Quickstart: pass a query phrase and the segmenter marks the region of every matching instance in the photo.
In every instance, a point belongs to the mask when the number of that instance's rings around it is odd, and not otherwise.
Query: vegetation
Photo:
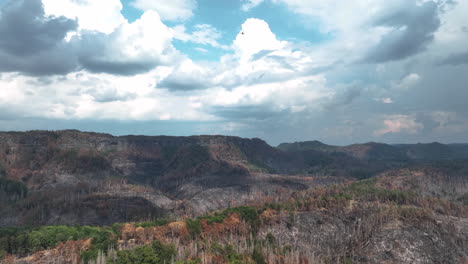
[[[227,217],[232,214],[237,213],[243,220],[248,222],[250,223],[254,223],[258,218],[259,213],[257,209],[253,207],[247,206],[240,206],[242,207],[229,208],[224,210],[220,212],[215,212],[214,214],[205,216],[199,217],[199,219],[205,219],[209,224],[216,223],[220,223]]]
[[[169,223],[169,221],[164,219],[158,219],[160,220],[156,220],[147,222],[136,223],[135,226],[138,227],[148,228],[149,227],[163,226]]]
[[[252,260],[257,264],[266,264],[266,262],[262,252],[261,253],[261,249],[259,247],[255,247],[253,252],[252,255]]]
[[[2,198],[8,200],[18,200],[26,197],[28,193],[28,189],[23,183],[3,178],[0,178],[0,198]]]
[[[70,169],[70,171],[76,173],[84,170],[93,172],[103,170],[110,167],[109,162],[105,158],[100,155],[96,153],[90,152],[84,153],[80,153],[76,150],[69,150],[65,151],[61,151],[55,155],[55,161],[60,164],[61,164],[65,167]]]
[[[224,246],[218,243],[214,243],[211,248],[210,250],[216,255],[220,256],[226,261],[230,264],[243,264],[242,259],[243,261],[243,256],[241,255],[236,251],[232,245],[224,245]]]
[[[462,203],[463,204],[468,206],[468,193],[465,193],[465,194],[458,198],[458,201]]]
[[[85,260],[95,259],[99,251],[107,252],[108,249],[115,246],[115,235],[110,228],[83,226],[42,226],[44,227],[30,228],[0,228],[0,250],[9,254],[13,254],[23,256],[42,250],[52,248],[62,242],[79,240],[92,239],[92,244],[89,250],[82,253],[82,258]]]
[[[188,218],[185,220],[187,227],[188,231],[194,236],[198,236],[201,232],[202,229],[200,219],[194,219]]]
[[[107,263],[112,264],[127,264],[131,263],[154,264],[163,264],[170,263],[175,260],[176,252],[174,245],[165,245],[158,241],[154,241],[149,245],[138,247],[132,250],[127,250],[119,251],[115,260],[111,260]]]
[[[264,210],[258,210],[254,207],[246,206],[242,206],[240,207],[229,208],[219,212],[215,212],[215,213],[199,217],[195,219],[187,218],[185,221],[189,232],[194,236],[198,236],[202,231],[202,227],[201,220],[205,220],[209,224],[217,223],[221,223],[229,216],[233,214],[238,214],[241,218],[243,220],[249,223],[252,227],[256,227],[259,223],[259,214]]]
[[[80,253],[81,260],[88,264],[104,255],[108,263],[116,264],[131,263],[159,263],[200,264],[202,259],[208,263],[225,263],[236,264],[241,263],[264,264],[281,259],[284,263],[301,263],[305,259],[316,262],[343,263],[353,263],[358,261],[354,252],[360,249],[385,225],[395,219],[409,223],[425,223],[429,225],[434,222],[431,218],[431,210],[437,209],[439,214],[464,209],[435,198],[425,198],[412,192],[381,187],[377,179],[369,179],[352,183],[313,189],[296,193],[291,200],[281,203],[269,203],[259,207],[245,206],[230,208],[199,217],[184,219],[190,236],[178,236],[177,232],[166,227],[158,230],[172,230],[163,232],[172,244],[165,244],[155,239],[154,234],[149,236],[151,240],[141,241],[134,234],[137,247],[115,253],[116,239],[122,236],[123,224],[115,224],[110,227],[100,227],[56,226],[18,229],[14,228],[0,229],[0,257],[9,254],[23,256],[39,250],[52,248],[61,242],[69,240],[82,240],[93,238],[90,249]],[[315,220],[318,227],[327,221],[336,226],[346,225],[342,239],[337,237],[322,244],[323,250],[320,259],[313,255],[304,255],[297,246],[285,243],[281,236],[270,232],[262,235],[258,232],[260,226],[272,224],[264,217],[272,212],[278,216],[273,225],[282,223],[286,228],[281,230],[292,230],[300,221],[299,213],[304,212],[313,212],[320,216]],[[168,219],[133,224],[134,227],[150,228],[145,232],[153,232],[152,227],[168,225]],[[225,220],[234,214],[238,215],[243,221],[233,228]],[[460,242],[459,247],[467,246]],[[359,206],[353,207],[354,202]]]
[[[0,166],[0,178],[6,174],[6,172],[3,166],[2,165],[1,163]]]

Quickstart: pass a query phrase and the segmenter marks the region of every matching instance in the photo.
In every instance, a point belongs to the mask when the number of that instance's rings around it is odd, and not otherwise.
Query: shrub
[[[26,197],[28,192],[28,188],[21,182],[11,180],[3,178],[0,178],[0,198],[2,193],[6,194],[8,198],[8,200],[17,200]]]
[[[176,255],[176,248],[172,245],[165,245],[158,241],[153,241],[153,243],[149,245],[138,247],[132,250],[124,250],[118,252],[116,260],[112,260],[107,263],[111,264],[124,264],[133,263],[156,264],[166,264],[172,262]]]
[[[194,236],[199,235],[201,232],[201,223],[199,219],[191,219],[189,218],[185,220],[187,227],[188,231]]]
[[[45,227],[29,228],[0,228],[0,251],[4,251],[11,254],[17,254],[21,256],[26,255],[41,250],[52,248],[58,244],[70,240],[79,240],[92,238],[92,244],[88,252],[82,252],[83,259],[88,261],[96,257],[99,251],[107,252],[109,248],[115,247],[115,236],[110,228],[83,226],[85,227],[73,226],[43,226]]]
[[[253,252],[252,255],[252,260],[257,264],[266,264],[265,258],[264,257],[261,251],[262,250],[257,247],[255,247]]]
[[[220,256],[224,258],[224,260],[228,261],[229,264],[242,264],[242,256],[236,252],[236,251],[232,245],[228,245],[222,246],[222,245],[218,243],[214,243],[211,247],[211,251],[215,254]]]

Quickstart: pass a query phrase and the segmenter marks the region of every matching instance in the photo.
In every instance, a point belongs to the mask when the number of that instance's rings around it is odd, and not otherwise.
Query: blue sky
[[[319,26],[319,20],[312,17],[308,17],[291,13],[285,4],[275,4],[271,2],[263,2],[254,8],[247,11],[242,10],[243,1],[231,1],[199,0],[193,16],[183,23],[188,30],[193,30],[195,25],[204,24],[212,25],[220,31],[222,37],[218,40],[222,45],[229,45],[233,41],[241,29],[242,23],[252,17],[268,21],[269,26],[273,32],[285,40],[304,41],[316,44],[323,43],[332,38],[333,34],[330,32],[321,32]],[[198,44],[176,40],[174,46],[194,60],[208,60],[213,61],[217,60],[227,52],[218,48],[208,47]],[[122,13],[126,19],[132,22],[138,19],[144,12],[136,8],[132,4],[132,0],[125,0],[121,2],[123,6]],[[170,26],[176,26],[182,23],[179,21],[170,21],[166,23]],[[204,48],[209,52],[201,52],[196,50],[196,48]]]
[[[468,68],[468,2],[445,0],[372,0],[343,1],[339,0],[174,0],[170,1],[158,0],[0,0],[0,130],[63,129],[69,128],[118,134],[180,135],[221,134],[263,138],[273,145],[289,141],[319,140],[333,144],[375,141],[394,143],[419,142],[468,142],[467,72]]]

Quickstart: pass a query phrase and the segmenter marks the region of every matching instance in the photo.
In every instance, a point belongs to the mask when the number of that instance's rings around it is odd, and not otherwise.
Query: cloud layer
[[[183,130],[190,134],[215,133],[261,137],[273,142],[316,139],[338,144],[374,140],[392,142],[425,141],[468,141],[468,108],[465,104],[468,63],[466,52],[468,20],[462,9],[468,7],[466,2],[435,0],[357,1],[321,0],[313,1],[289,0],[239,1],[237,11],[244,16],[254,13],[257,7],[286,9],[291,15],[303,20],[305,28],[316,27],[324,42],[315,42],[311,39],[286,38],[276,32],[267,19],[251,17],[238,22],[234,33],[197,18],[197,10],[204,7],[194,0],[180,0],[169,2],[136,0],[127,5],[141,10],[142,15],[130,21],[121,14],[124,6],[119,0],[92,1],[88,0],[11,0],[0,6],[0,124],[14,125],[17,119],[19,129],[24,127],[20,120],[63,120],[80,123],[84,121],[120,122],[139,121],[149,125],[153,122],[181,122],[190,128],[203,123],[193,133],[177,125],[173,134]],[[218,59],[211,60],[196,59],[189,49],[180,49],[181,45],[203,54],[221,53]]]

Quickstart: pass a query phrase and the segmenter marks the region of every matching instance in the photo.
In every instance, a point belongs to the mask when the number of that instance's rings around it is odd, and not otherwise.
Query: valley
[[[0,263],[468,263],[468,145],[460,144],[446,145],[437,143],[405,145],[369,143],[346,146],[331,146],[317,141],[288,143],[273,147],[262,140],[223,136],[168,137],[164,136],[122,136],[66,130],[56,131],[0,132]]]

